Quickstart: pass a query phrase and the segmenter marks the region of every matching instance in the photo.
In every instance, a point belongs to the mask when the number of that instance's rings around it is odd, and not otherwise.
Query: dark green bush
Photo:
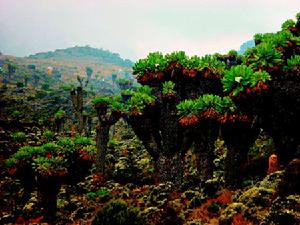
[[[99,210],[96,215],[91,224],[94,225],[143,225],[145,224],[142,219],[139,215],[139,212],[137,208],[129,208],[126,202],[122,200],[116,200],[111,202]]]
[[[17,143],[24,143],[26,140],[26,134],[23,132],[15,132],[17,133],[13,133],[12,136],[13,141]]]

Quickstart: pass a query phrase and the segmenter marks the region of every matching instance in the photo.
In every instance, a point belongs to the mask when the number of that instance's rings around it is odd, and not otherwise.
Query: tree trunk
[[[155,161],[157,173],[158,173],[158,178],[160,182],[172,182],[175,186],[179,187],[181,185],[183,177],[184,171],[184,161],[183,157],[180,153],[176,152],[175,154],[166,156],[162,154],[161,153],[156,161]]]
[[[217,123],[213,121],[204,121],[200,126],[197,131],[196,139],[194,143],[194,151],[196,156],[196,160],[197,172],[198,172],[201,183],[213,177],[214,165],[213,161],[214,159],[215,142],[219,134],[219,127]]]
[[[254,143],[259,133],[259,129],[255,127],[251,127],[251,124],[247,123],[239,122],[235,122],[237,123],[232,123],[224,124],[222,128],[222,136],[225,142],[227,149],[227,155],[225,159],[225,182],[228,187],[235,188],[239,187],[243,178],[242,167],[246,163],[247,159],[248,152],[250,148]]]
[[[97,132],[96,142],[97,150],[97,156],[96,163],[98,172],[105,174],[105,165],[107,150],[107,146],[109,139],[109,130],[110,126],[106,125],[98,125]]]

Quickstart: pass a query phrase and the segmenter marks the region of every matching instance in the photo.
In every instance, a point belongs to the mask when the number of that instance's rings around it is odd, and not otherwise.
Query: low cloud
[[[0,0],[0,51],[6,54],[22,56],[38,52],[70,47],[76,45],[89,45],[117,52],[123,57],[135,60],[141,57],[145,57],[150,51],[157,51],[168,52],[176,50],[184,50],[190,55],[195,54],[202,55],[215,52],[225,52],[231,49],[238,49],[243,42],[251,39],[254,34],[260,32],[273,32],[279,29],[282,22],[289,18],[293,18],[300,9],[300,0],[285,1],[281,0],[230,0],[226,1],[212,0],[163,0],[108,0],[21,0]]]

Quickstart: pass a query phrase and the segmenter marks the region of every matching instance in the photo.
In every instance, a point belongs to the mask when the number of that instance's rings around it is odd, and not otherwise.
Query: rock
[[[300,194],[300,159],[294,159],[289,163],[284,172],[282,180],[279,186],[279,193],[282,197],[283,195],[285,196],[293,194]]]
[[[229,205],[222,213],[219,220],[220,221],[220,225],[228,225],[232,224],[233,217],[236,215],[240,213],[242,213],[248,208],[242,203],[233,203]]]
[[[277,225],[300,224],[300,195],[290,195],[286,197],[277,197],[272,203],[272,205],[267,216],[266,216],[261,224],[262,225],[276,224]]]

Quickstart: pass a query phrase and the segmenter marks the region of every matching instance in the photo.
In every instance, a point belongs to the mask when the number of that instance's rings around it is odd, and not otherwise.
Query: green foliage
[[[16,118],[21,116],[22,114],[23,113],[17,110],[15,110],[12,112],[12,116]]]
[[[300,20],[300,12],[296,14],[296,19],[299,20]]]
[[[164,71],[167,66],[167,61],[163,54],[159,52],[155,52],[153,53],[149,53],[146,59],[140,59],[133,67],[133,74],[135,75],[142,76],[147,72],[160,72]]]
[[[244,65],[240,65],[233,67],[229,70],[225,71],[224,76],[222,80],[223,86],[225,92],[232,92],[233,96],[237,96],[240,92],[244,91],[246,87],[253,87],[260,81],[265,82],[271,79],[270,75],[267,72],[263,71],[254,72],[252,68]]]
[[[40,156],[33,160],[32,165],[33,168],[41,172],[46,172],[50,175],[53,175],[53,173],[62,171],[66,171],[67,162],[66,159],[65,159],[61,157],[46,157]]]
[[[124,104],[118,101],[112,101],[111,105],[110,106],[112,110],[117,111],[123,111],[125,106],[124,105]]]
[[[92,139],[90,138],[78,135],[77,134],[74,141],[75,145],[78,145],[85,146],[94,144]]]
[[[282,62],[282,58],[281,60],[282,55],[280,52],[275,49],[271,43],[262,43],[255,47],[254,50],[252,57],[248,57],[247,61],[252,68],[259,68],[263,69],[266,68],[270,68],[276,65],[280,65]]]
[[[42,88],[41,86],[42,90],[44,90],[46,91],[50,89],[50,85],[47,83],[42,84]]]
[[[121,95],[132,95],[133,93],[133,91],[129,89],[126,89],[121,91]]]
[[[24,146],[25,147],[22,147],[6,161],[6,165],[10,167],[12,167],[16,165],[17,163],[21,161],[26,162],[31,161],[31,160],[34,156],[38,156],[44,154],[45,152],[45,150],[44,149],[40,147]]]
[[[284,30],[288,30],[290,28],[295,27],[296,23],[293,21],[295,20],[289,19],[283,23],[281,27],[283,31]]]
[[[128,207],[126,202],[122,200],[116,200],[111,202],[102,208],[97,213],[94,219],[91,224],[94,225],[106,225],[110,224],[117,225],[141,225],[145,224],[144,222],[139,215],[139,212],[137,208],[129,207],[131,208]]]
[[[197,104],[197,101],[189,99],[187,99],[181,102],[176,106],[177,108],[177,114],[181,116],[186,116],[193,115],[197,114],[199,108]]]
[[[221,208],[220,204],[218,203],[213,203],[209,205],[207,209],[209,212],[214,213],[218,213]]]
[[[52,153],[56,152],[60,149],[60,145],[59,147],[56,143],[52,142],[48,142],[50,143],[47,143],[41,146],[44,150],[44,151],[48,153]]]
[[[55,133],[53,131],[49,130],[45,130],[43,134],[43,136],[49,143],[49,141],[53,141],[54,137],[55,137]]]
[[[66,113],[65,112],[65,111],[61,109],[57,111],[54,116],[56,120],[57,119],[61,119],[64,118]]]
[[[119,78],[118,80],[117,78],[117,84],[122,85],[131,85],[132,84],[132,80],[127,79],[123,78]]]
[[[111,103],[112,99],[110,97],[104,96],[97,96],[99,97],[95,97],[92,101],[93,105],[96,106],[98,104],[109,105]]]
[[[75,87],[75,86],[71,84],[64,84],[60,86],[60,90],[61,89],[65,91],[70,91],[76,88]]]
[[[295,55],[293,56],[289,59],[287,60],[287,64],[285,68],[285,70],[289,70],[295,67],[296,66],[300,66],[300,55]]]
[[[14,142],[19,143],[24,143],[26,140],[26,134],[23,132],[16,132],[12,134],[12,138]]]
[[[163,87],[162,94],[165,95],[172,94],[173,96],[176,92],[174,91],[175,83],[171,81],[167,81],[163,83]]]
[[[176,106],[177,108],[177,114],[181,116],[188,116],[200,114],[200,113],[209,109],[213,109],[217,112],[219,113],[232,112],[236,111],[236,107],[232,100],[228,97],[223,97],[223,98],[219,96],[210,94],[206,94],[206,95],[201,96],[197,99],[194,100],[188,99],[181,102]]]
[[[142,114],[143,110],[148,106],[155,103],[156,98],[152,95],[148,93],[150,92],[151,94],[151,88],[148,87],[148,86],[144,86],[140,88],[139,87],[139,91],[133,93],[132,97],[127,101],[126,105],[126,109],[131,112],[133,113]]]
[[[201,70],[207,69],[216,74],[222,75],[225,68],[225,64],[217,59],[218,58],[212,55],[205,55],[205,56],[201,58],[200,63],[198,70],[203,71]]]
[[[230,50],[228,53],[229,56],[233,56],[237,57],[238,53],[236,50]]]
[[[271,35],[271,34],[267,37],[265,38],[264,42],[271,44],[272,46],[276,48],[279,47],[285,47],[287,46],[289,41],[293,39],[293,34],[289,31],[280,31],[276,33]]]
[[[165,57],[168,64],[174,62],[176,62],[182,65],[183,66],[185,66],[188,59],[188,57],[185,53],[184,51],[176,51],[166,55]]]
[[[104,187],[101,188],[95,192],[89,192],[85,195],[89,198],[93,198],[100,197],[110,194],[110,190],[108,188]]]
[[[92,73],[93,73],[93,69],[90,67],[86,67],[86,73],[88,77],[91,77]]]
[[[57,145],[58,145],[66,149],[74,149],[75,145],[72,139],[70,138],[65,137],[67,138],[62,138],[58,140]]]

